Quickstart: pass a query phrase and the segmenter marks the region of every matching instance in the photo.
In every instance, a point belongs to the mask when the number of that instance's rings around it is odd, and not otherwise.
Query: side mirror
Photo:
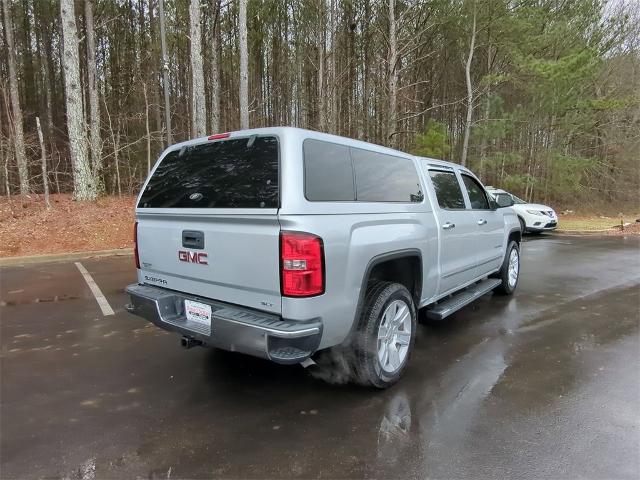
[[[498,207],[498,208],[502,208],[509,207],[513,206],[514,204],[513,198],[508,194],[504,193],[500,193],[496,195],[495,196],[495,200]]]

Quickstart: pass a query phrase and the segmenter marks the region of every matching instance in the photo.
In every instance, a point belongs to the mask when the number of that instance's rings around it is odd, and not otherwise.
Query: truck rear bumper
[[[158,287],[138,284],[131,284],[125,290],[132,302],[125,307],[130,313],[143,317],[162,329],[176,332],[205,344],[231,351],[235,351],[266,359],[283,364],[295,364],[303,361],[313,354],[318,347],[322,334],[322,325],[321,321],[311,322],[300,322],[282,319],[279,316],[213,300],[189,295]],[[207,327],[187,319],[184,310],[184,300],[191,300],[206,304],[211,306],[212,314],[210,332]]]

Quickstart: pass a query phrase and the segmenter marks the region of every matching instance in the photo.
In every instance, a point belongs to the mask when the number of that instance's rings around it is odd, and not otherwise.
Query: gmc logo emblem
[[[195,263],[204,265],[208,265],[207,257],[208,257],[207,253],[199,252],[193,252],[181,250],[178,253],[178,257],[180,261],[190,263]]]

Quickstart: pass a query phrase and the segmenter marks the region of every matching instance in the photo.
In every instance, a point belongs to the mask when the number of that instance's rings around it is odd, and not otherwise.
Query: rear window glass
[[[278,143],[275,136],[252,137],[209,142],[186,147],[167,154],[153,174],[140,198],[138,208],[277,208],[279,201],[279,190]]]
[[[312,139],[306,139],[303,144],[304,156],[304,165],[305,197],[311,201],[355,201],[355,192],[353,180],[353,170],[350,155],[349,148],[345,146]]]

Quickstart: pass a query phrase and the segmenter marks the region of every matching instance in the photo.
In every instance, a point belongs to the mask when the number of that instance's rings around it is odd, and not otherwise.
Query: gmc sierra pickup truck
[[[304,363],[316,354],[333,347],[350,350],[356,381],[383,389],[395,383],[406,369],[416,337],[418,309],[426,318],[440,320],[488,292],[511,295],[518,283],[521,228],[510,195],[490,197],[477,177],[468,169],[449,162],[415,156],[360,141],[296,128],[283,127],[254,129],[221,134],[180,143],[163,152],[146,181],[137,200],[134,238],[138,283],[126,287],[131,299],[127,309],[164,329],[180,333],[183,346],[211,346],[252,355],[283,364]]]

